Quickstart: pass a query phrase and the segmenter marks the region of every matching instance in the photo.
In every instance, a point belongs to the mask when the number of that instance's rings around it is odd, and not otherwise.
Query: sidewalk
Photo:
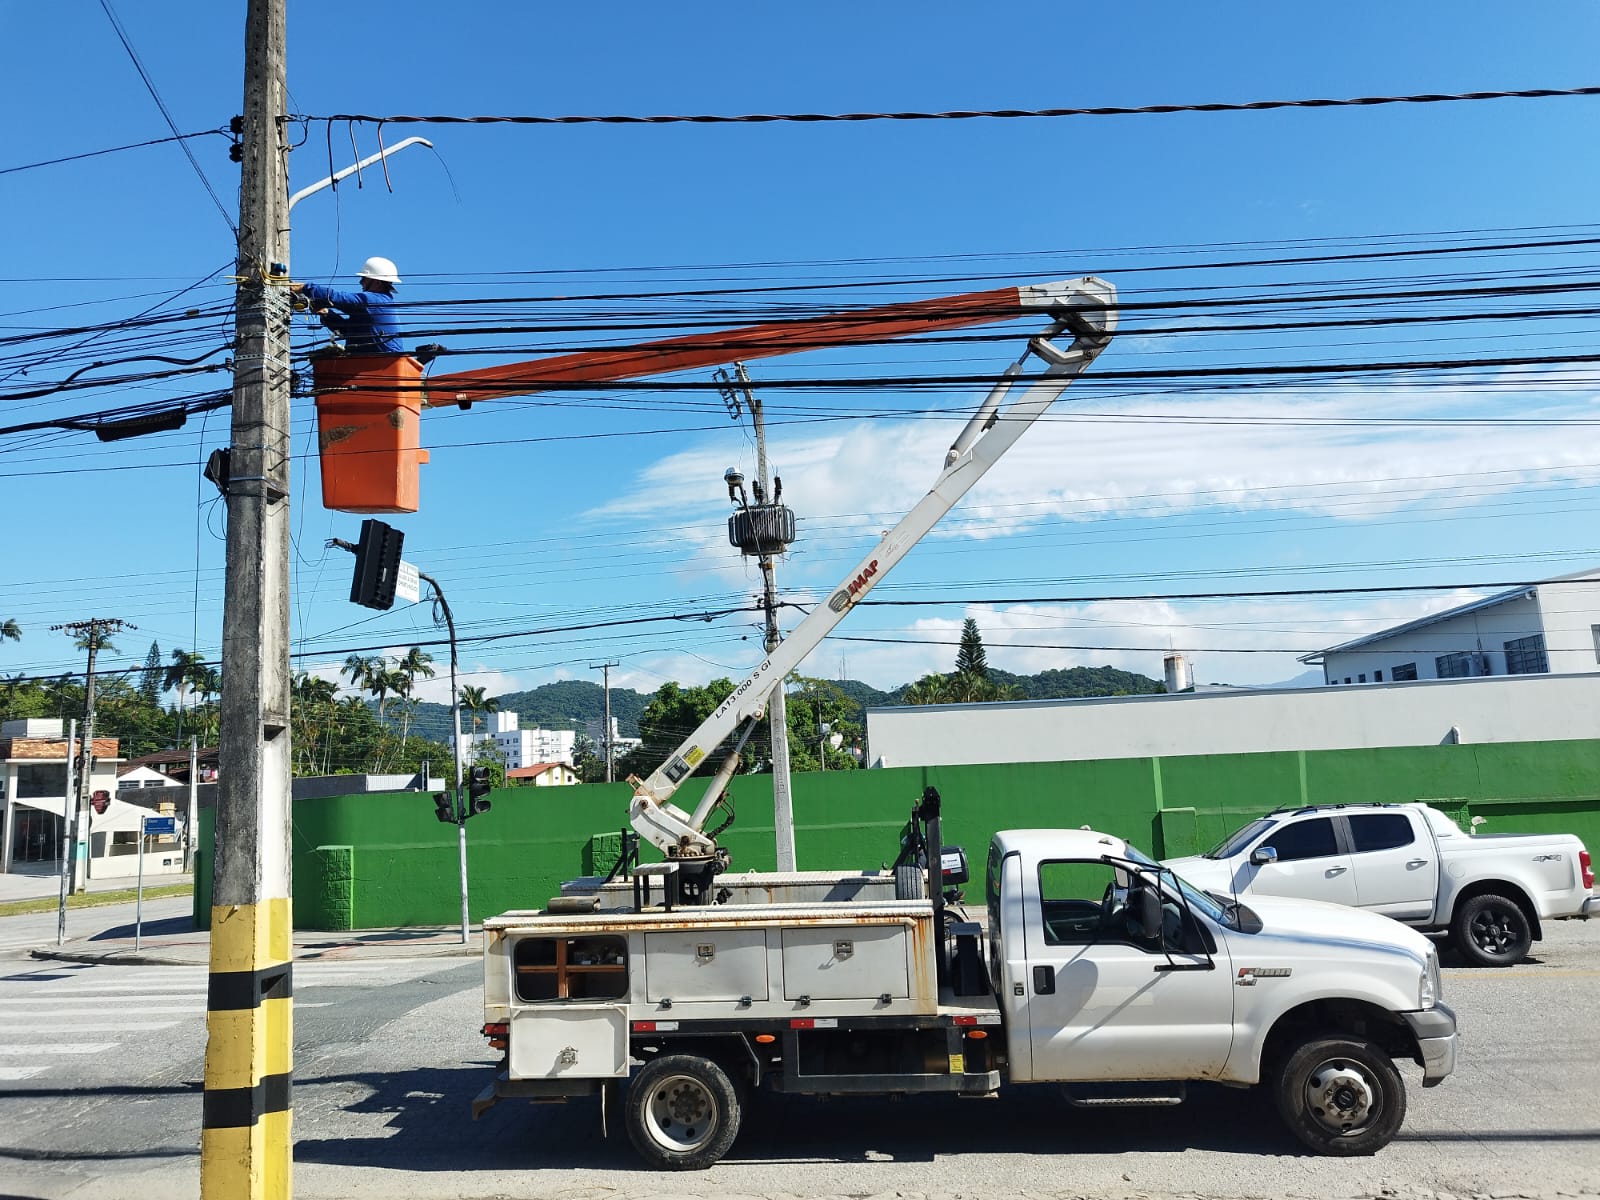
[[[15,869],[11,872],[0,872],[0,903],[14,901],[58,897],[60,888],[60,875],[53,870],[39,873]],[[87,881],[85,891],[99,892],[135,889],[138,883],[137,877],[114,877],[103,879],[91,879]],[[192,876],[185,874],[146,874],[144,881],[145,889],[174,884],[192,884]]]
[[[210,932],[192,928],[189,897],[146,897],[143,904],[144,919],[135,951],[134,902],[98,908],[71,909],[69,923],[78,928],[91,928],[94,914],[103,913],[105,918],[99,929],[55,946],[52,932],[49,943],[30,950],[34,959],[129,965],[209,966]],[[419,926],[357,931],[294,931],[293,952],[295,960],[341,960],[375,958],[477,957],[483,948],[481,928],[473,926],[464,945],[459,925],[447,926]],[[0,901],[58,896],[59,882],[57,877],[0,874]],[[128,880],[115,879],[90,882],[87,891],[110,891],[133,887]],[[193,882],[190,876],[168,875],[146,880],[146,887]]]

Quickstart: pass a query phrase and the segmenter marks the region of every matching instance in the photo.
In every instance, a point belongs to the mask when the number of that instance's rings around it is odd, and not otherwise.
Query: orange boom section
[[[989,323],[1020,315],[1019,291],[1015,286],[952,297],[900,303],[846,313],[783,321],[725,331],[691,335],[613,350],[591,351],[434,377],[425,382],[427,405],[465,404],[501,396],[528,394],[550,388],[657,375],[756,358],[790,354],[857,343],[890,340],[929,332]]]

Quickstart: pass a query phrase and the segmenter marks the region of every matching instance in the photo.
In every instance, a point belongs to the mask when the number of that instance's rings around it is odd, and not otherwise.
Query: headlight
[[[1426,1010],[1433,1008],[1440,998],[1442,987],[1437,950],[1430,948],[1419,982],[1419,1009]]]

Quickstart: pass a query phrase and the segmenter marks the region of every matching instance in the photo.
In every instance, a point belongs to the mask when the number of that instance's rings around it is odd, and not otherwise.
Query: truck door
[[[1360,906],[1400,920],[1426,920],[1432,915],[1437,891],[1438,851],[1430,830],[1420,829],[1421,815],[1403,809],[1395,812],[1347,814],[1357,896]]]
[[[1332,816],[1314,816],[1280,823],[1245,855],[1236,870],[1236,889],[1262,895],[1310,899],[1353,906],[1358,903],[1351,858],[1339,845]],[[1255,850],[1270,848],[1277,852],[1276,862],[1257,864],[1252,861]]]
[[[1230,1051],[1233,1029],[1233,979],[1224,944],[1211,956],[1202,949],[1206,935],[1198,928],[1183,929],[1183,911],[1175,901],[1164,906],[1170,943],[1182,937],[1186,948],[1167,953],[1138,926],[1126,904],[1129,880],[1127,872],[1099,860],[1040,862],[1035,880],[1023,880],[1026,1006],[1033,1081],[1070,1081],[1210,1078],[1220,1073]],[[1213,970],[1165,971],[1170,964],[1201,964],[1215,958]]]

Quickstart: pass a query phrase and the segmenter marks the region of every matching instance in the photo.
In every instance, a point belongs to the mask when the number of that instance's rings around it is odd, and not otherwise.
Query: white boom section
[[[725,774],[712,783],[692,816],[667,801],[709,753],[743,723],[758,720],[773,686],[792,672],[862,598],[914,547],[1105,348],[1116,328],[1116,290],[1104,280],[1094,277],[1018,288],[1019,314],[996,314],[996,321],[1030,311],[1044,311],[1055,319],[1051,329],[1032,338],[1022,356],[1010,366],[953,443],[933,488],[847,575],[825,604],[818,605],[646,780],[629,779],[635,789],[629,816],[635,831],[670,857],[702,858],[717,854],[716,844],[701,830],[727,779]],[[1044,363],[1044,370],[1025,383],[1026,390],[1006,409],[1001,407],[1031,353]],[[1061,350],[1052,339],[1064,331],[1074,335],[1070,347]]]

